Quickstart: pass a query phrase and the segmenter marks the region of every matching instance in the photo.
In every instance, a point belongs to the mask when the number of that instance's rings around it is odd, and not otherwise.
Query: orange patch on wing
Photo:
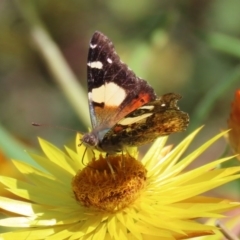
[[[130,104],[129,102],[129,105],[124,108],[126,109],[123,109],[123,110],[126,115],[131,112],[137,109],[143,105],[147,103],[151,100],[151,96],[148,94],[141,92],[143,93],[139,93],[138,98],[134,98]]]
[[[109,123],[105,121],[113,120],[112,119],[112,117],[118,112],[118,108],[116,107],[106,106],[105,104],[104,108],[95,107],[94,109],[95,111],[96,117],[99,121],[100,125],[101,124],[105,123],[105,126],[108,126]]]
[[[116,133],[121,132],[123,129],[123,127],[119,125],[116,125],[113,130],[115,134]]]
[[[114,125],[128,114],[137,109],[143,105],[149,102],[152,98],[152,96],[143,92],[142,92],[140,93],[139,93],[137,98],[135,98],[126,106],[122,109],[120,111],[119,107],[108,105],[105,104],[104,108],[101,108],[97,106],[94,108],[96,116],[99,122],[97,123],[106,127],[110,127]]]

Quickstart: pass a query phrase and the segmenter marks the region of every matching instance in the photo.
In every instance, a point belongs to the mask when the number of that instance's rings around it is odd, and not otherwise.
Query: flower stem
[[[36,9],[34,5],[34,1],[30,0],[14,0],[15,3],[21,15],[27,24],[30,37],[34,44],[37,50],[42,57],[46,64],[55,81],[59,86],[71,104],[73,108],[87,128],[89,125],[89,113],[87,108],[88,104],[86,94],[76,77],[71,70],[58,47],[49,34],[44,24],[39,17],[37,13]]]

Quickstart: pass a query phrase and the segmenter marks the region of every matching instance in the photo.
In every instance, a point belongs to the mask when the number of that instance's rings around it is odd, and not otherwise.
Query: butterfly
[[[157,137],[171,134],[172,133],[185,131],[189,123],[189,117],[187,113],[180,111],[177,105],[177,101],[182,98],[179,94],[171,93],[158,97],[151,86],[144,80],[136,76],[134,72],[124,63],[120,59],[116,52],[113,44],[105,35],[98,31],[93,34],[90,44],[88,53],[87,70],[88,92],[89,109],[92,127],[92,131],[84,134],[81,140],[84,145],[91,148],[95,148],[101,151],[111,154],[122,151],[127,147],[134,146],[140,146],[154,141]]]

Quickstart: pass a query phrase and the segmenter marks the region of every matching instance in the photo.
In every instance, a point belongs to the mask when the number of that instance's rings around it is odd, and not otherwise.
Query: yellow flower
[[[30,154],[46,171],[36,169],[22,162],[14,160],[14,164],[25,177],[25,181],[4,176],[0,177],[0,182],[5,185],[8,190],[23,200],[16,200],[0,196],[0,206],[9,216],[0,220],[0,226],[9,227],[7,232],[0,234],[0,239],[46,239],[50,240],[69,239],[126,240],[143,239],[185,239],[197,236],[210,235],[217,231],[216,227],[197,222],[196,218],[221,218],[223,212],[239,207],[239,203],[234,203],[226,199],[206,197],[201,194],[226,183],[239,178],[240,167],[232,167],[224,169],[218,169],[219,164],[228,161],[229,157],[216,160],[195,169],[187,171],[186,169],[196,158],[225,133],[221,133],[208,141],[186,157],[181,157],[184,152],[199,131],[199,129],[191,134],[175,148],[171,150],[169,146],[164,147],[168,137],[158,138],[141,161],[136,160],[137,156],[136,148],[128,149],[128,153],[111,156],[105,158],[95,151],[96,160],[91,161],[86,168],[82,162],[92,159],[90,150],[83,159],[85,147],[77,147],[77,152],[67,148],[65,153],[44,140],[39,140],[45,156]]]

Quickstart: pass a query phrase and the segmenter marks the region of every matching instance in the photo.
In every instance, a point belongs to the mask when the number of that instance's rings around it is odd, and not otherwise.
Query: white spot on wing
[[[107,58],[107,62],[111,64],[112,62],[113,61],[109,58]]]
[[[102,68],[103,66],[102,62],[98,61],[94,61],[96,62],[90,62],[86,64],[91,68],[103,69]]]
[[[160,105],[163,107],[165,107],[167,105],[163,103],[163,104]]]
[[[154,108],[154,106],[153,105],[149,105],[147,106],[143,106],[138,109],[142,109],[153,110]]]
[[[90,44],[90,48],[94,49],[95,47],[96,49],[97,44]]]
[[[97,88],[93,88],[92,91],[92,100],[95,102],[100,103],[104,102],[106,106],[118,106],[122,103],[126,96],[126,94],[125,90],[116,84],[112,82],[108,83],[107,83]]]
[[[92,92],[89,92],[88,95],[88,99],[91,100],[92,100]]]
[[[151,113],[147,113],[136,117],[131,117],[125,118],[119,121],[118,124],[123,125],[129,125],[137,122],[141,120],[145,119],[153,114]]]

